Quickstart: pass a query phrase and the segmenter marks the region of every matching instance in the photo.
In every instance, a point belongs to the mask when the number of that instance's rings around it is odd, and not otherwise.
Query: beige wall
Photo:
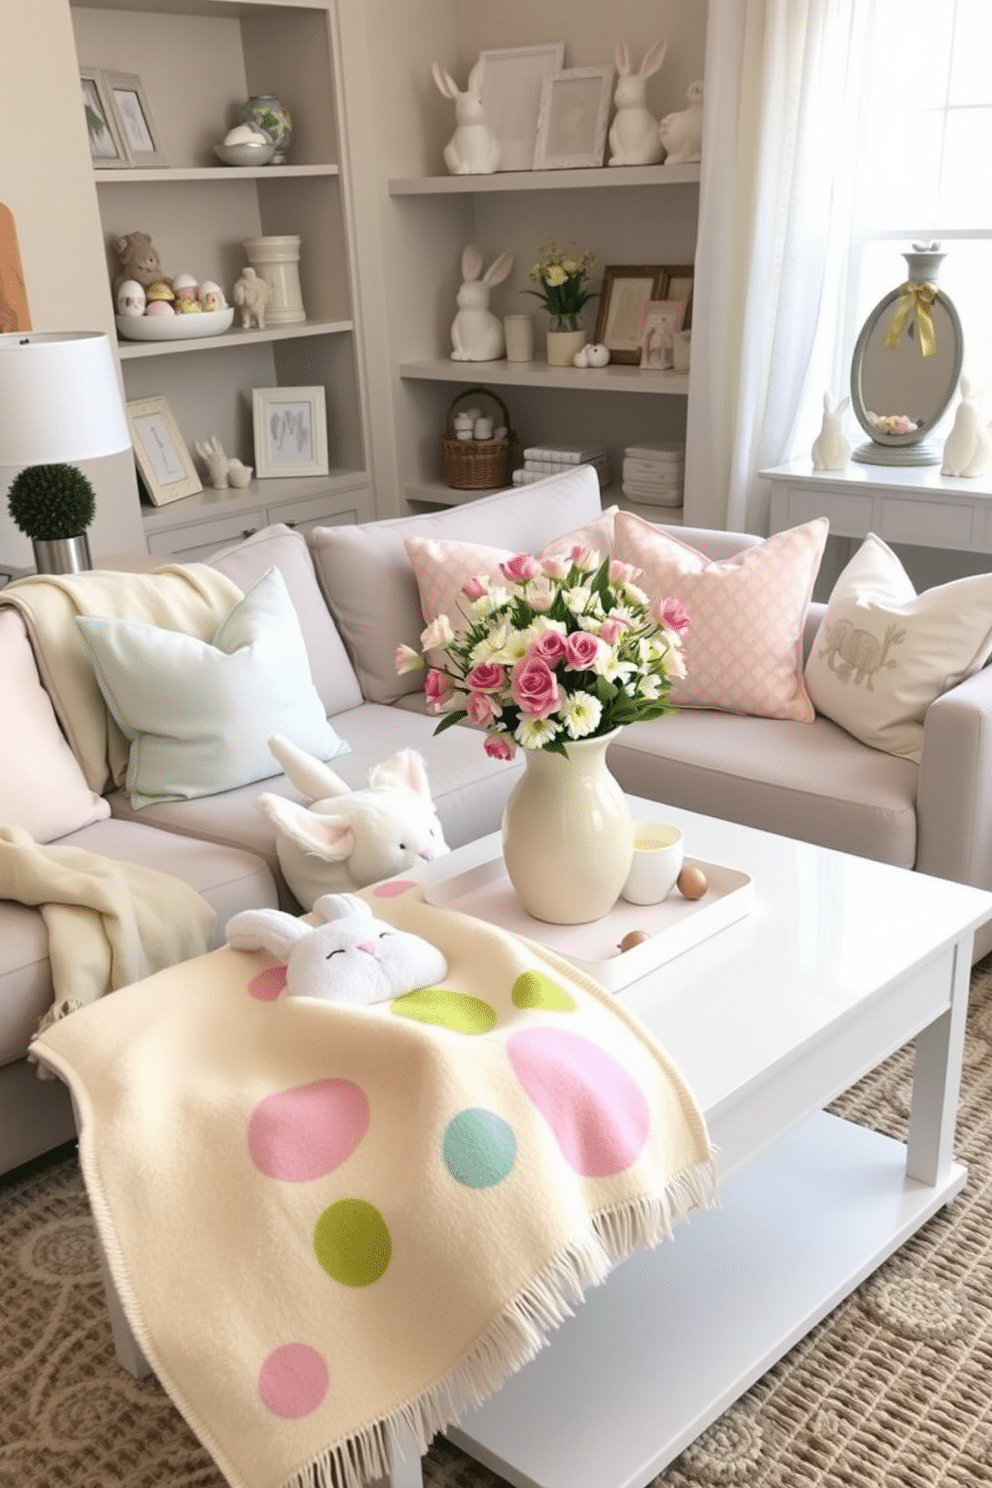
[[[68,0],[0,0],[0,34],[3,38],[5,116],[9,125],[0,144],[0,198],[13,210],[34,331],[95,330],[114,331],[95,188],[91,178],[85,127],[79,97],[77,65]],[[97,514],[89,536],[94,557],[124,551],[145,551],[131,452],[82,465],[97,492]],[[12,525],[4,498],[0,504],[0,563],[30,564],[31,545]],[[0,491],[5,492],[16,470],[0,466]]]

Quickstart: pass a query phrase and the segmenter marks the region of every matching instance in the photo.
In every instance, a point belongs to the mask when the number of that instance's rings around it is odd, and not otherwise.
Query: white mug
[[[669,824],[648,821],[636,823],[632,864],[621,896],[630,903],[648,905],[660,903],[673,889],[683,866],[684,850],[682,833],[678,828]]]
[[[524,314],[515,314],[504,318],[504,327],[506,358],[508,362],[531,362],[534,358],[533,333],[532,316]]]

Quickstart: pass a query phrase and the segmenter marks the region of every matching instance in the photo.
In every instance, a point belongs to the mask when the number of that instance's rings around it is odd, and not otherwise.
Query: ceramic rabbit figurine
[[[497,170],[500,158],[500,145],[486,122],[481,96],[482,61],[476,63],[469,75],[467,91],[460,91],[451,76],[435,62],[431,65],[435,82],[443,96],[455,102],[456,130],[442,153],[446,166],[450,174],[488,174]]]
[[[477,246],[469,245],[464,249],[461,264],[463,281],[456,297],[458,310],[451,327],[452,352],[451,360],[490,361],[502,358],[505,350],[505,340],[502,322],[488,309],[490,288],[506,279],[513,267],[513,253],[503,252],[482,275],[483,254]]]
[[[842,416],[850,405],[850,397],[846,396],[834,407],[829,393],[825,393],[823,418],[820,432],[813,444],[811,454],[813,468],[817,470],[841,470],[847,465],[851,452],[851,446],[842,429]]]
[[[945,443],[941,471],[942,475],[972,478],[982,475],[992,464],[992,433],[980,415],[975,394],[969,379],[962,376],[960,383],[961,400],[957,409],[954,422]]]
[[[637,165],[659,163],[663,157],[663,150],[658,131],[658,122],[645,105],[647,78],[659,70],[664,60],[667,48],[667,39],[654,44],[645,55],[638,71],[632,72],[627,44],[623,41],[616,43],[615,62],[619,76],[614,95],[616,111],[609,133],[610,166]]]
[[[701,158],[703,82],[698,81],[691,84],[687,91],[689,103],[686,109],[666,115],[659,123],[659,138],[665,152],[665,163],[669,165],[699,162]]]

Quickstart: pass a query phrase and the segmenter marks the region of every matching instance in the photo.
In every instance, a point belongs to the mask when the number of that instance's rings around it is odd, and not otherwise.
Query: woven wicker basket
[[[513,455],[517,438],[510,428],[509,412],[499,396],[484,387],[474,385],[457,395],[448,410],[441,444],[443,473],[449,487],[460,490],[489,490],[510,485],[512,481]],[[454,417],[460,403],[480,395],[485,396],[498,406],[501,415],[495,424],[507,427],[507,436],[499,440],[458,440],[454,434]]]

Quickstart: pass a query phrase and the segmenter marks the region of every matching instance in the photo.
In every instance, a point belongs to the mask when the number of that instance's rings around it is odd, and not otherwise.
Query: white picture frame
[[[609,113],[615,74],[612,66],[568,68],[545,80],[543,85],[534,158],[534,170],[553,169],[595,168],[603,165]]]
[[[159,168],[169,165],[162,150],[156,127],[140,76],[136,74],[104,70],[103,78],[120,137],[128,157],[128,162],[132,168],[152,167]]]
[[[501,155],[497,171],[532,170],[544,80],[561,71],[564,65],[564,43],[556,42],[543,45],[483,51],[478,58],[481,64],[481,95],[486,123],[499,142]]]
[[[157,396],[126,403],[126,412],[139,474],[149,498],[154,505],[161,506],[202,491],[202,484],[166,398]]]
[[[252,395],[255,472],[258,479],[292,476],[325,475],[329,472],[325,388],[319,385],[310,387],[274,387],[253,389]]]
[[[100,69],[80,65],[79,70],[80,83],[91,159],[94,169],[109,169],[128,168],[131,162],[119,133],[117,122],[104,75]]]

